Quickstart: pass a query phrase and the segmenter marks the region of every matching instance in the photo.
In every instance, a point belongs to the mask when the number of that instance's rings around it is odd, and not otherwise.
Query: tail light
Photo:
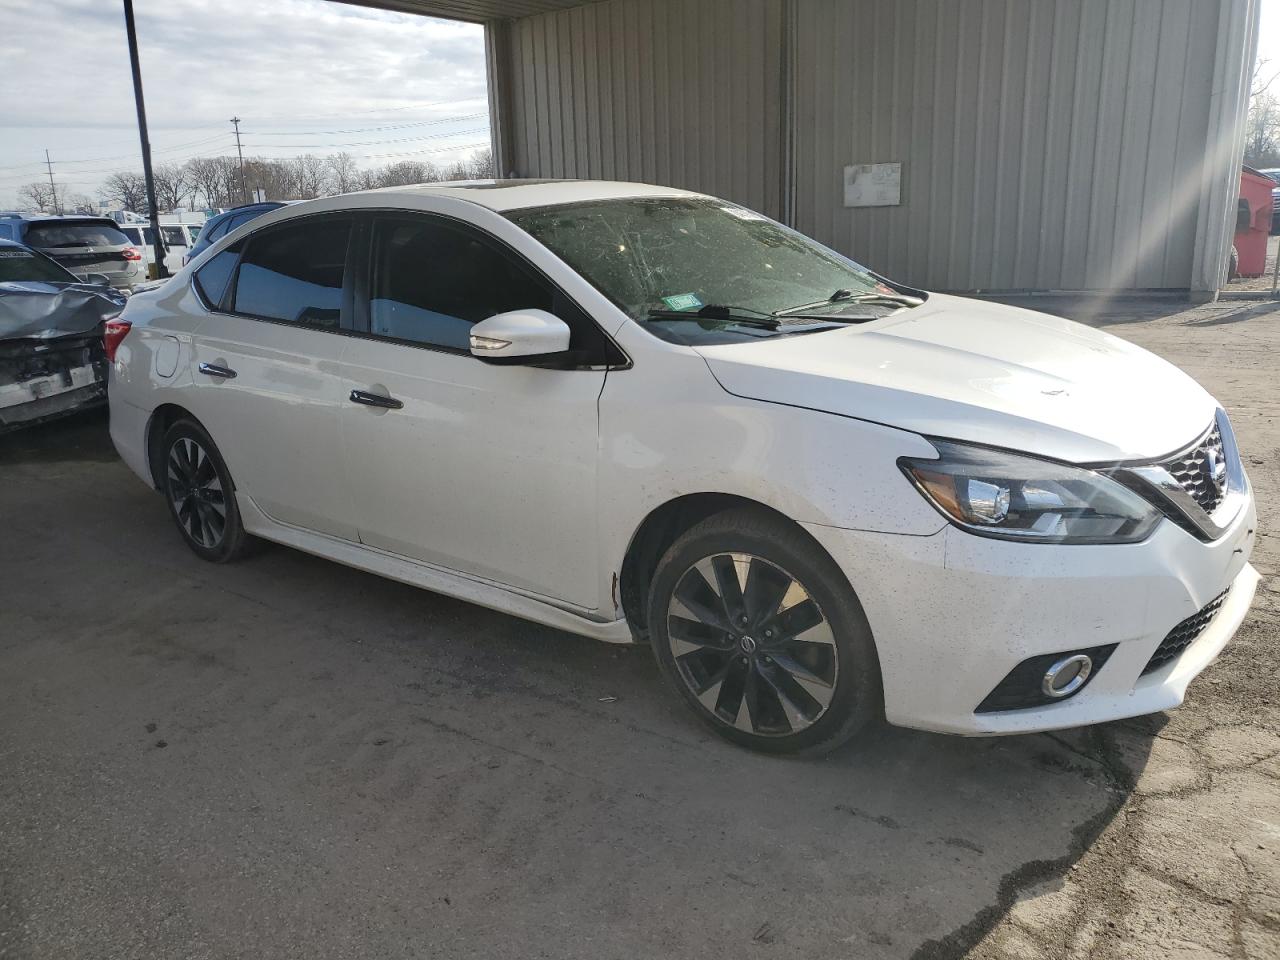
[[[121,319],[117,316],[107,320],[104,326],[103,341],[105,354],[110,362],[114,362],[118,347],[129,332],[132,325],[130,321]]]
[[[135,247],[127,247],[123,252],[124,259],[128,261],[139,261],[143,259],[142,255]]]

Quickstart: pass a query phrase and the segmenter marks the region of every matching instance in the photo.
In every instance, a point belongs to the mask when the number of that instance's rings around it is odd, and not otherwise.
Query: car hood
[[[36,281],[0,282],[0,340],[15,339],[50,339],[87,333],[95,330],[107,316],[121,311],[124,300],[113,293],[96,286],[71,283]]]
[[[742,397],[809,408],[871,421],[923,434],[1008,448],[1079,463],[1156,458],[1193,442],[1212,420],[1217,403],[1203,388],[1173,365],[1117,337],[1057,317],[983,301],[933,294],[923,306],[899,311],[883,319],[834,331],[745,343],[696,347],[725,391]]]

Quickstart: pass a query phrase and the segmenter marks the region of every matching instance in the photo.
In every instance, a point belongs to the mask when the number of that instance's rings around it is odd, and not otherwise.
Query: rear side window
[[[237,243],[215,255],[196,271],[194,277],[198,291],[210,307],[217,308],[222,302],[237,261],[242,243]]]
[[[334,329],[340,325],[342,295],[348,242],[351,231],[351,220],[345,219],[308,219],[252,235],[241,259],[235,282],[234,309],[238,313],[292,323]]]
[[[370,333],[460,351],[468,350],[471,325],[496,314],[517,309],[553,309],[553,291],[509,256],[469,232],[426,216],[402,220],[384,219],[376,223],[370,316]]]
[[[27,238],[28,245],[48,249],[90,246],[128,246],[129,240],[114,224],[41,222],[31,224],[28,229]]]
[[[227,217],[215,224],[209,231],[205,239],[210,243],[215,241],[226,233],[231,218]]]
[[[241,226],[268,211],[252,211],[254,212],[243,213],[229,218],[227,232],[233,232]]]
[[[43,256],[22,249],[14,248],[0,247],[0,283],[28,281],[69,282],[77,282],[78,278],[71,274],[64,268]]]

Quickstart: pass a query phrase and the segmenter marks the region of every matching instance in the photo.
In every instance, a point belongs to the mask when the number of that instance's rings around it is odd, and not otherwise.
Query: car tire
[[[234,485],[222,457],[206,431],[196,421],[185,419],[174,423],[163,435],[159,462],[162,470],[160,485],[172,516],[188,546],[201,558],[216,563],[230,562],[245,556],[254,540],[245,532],[234,494]]]
[[[873,637],[862,607],[844,574],[814,540],[792,522],[763,510],[733,509],[701,521],[677,539],[660,560],[651,584],[648,610],[651,642],[659,667],[681,698],[708,727],[735,744],[770,753],[822,753],[841,745],[883,715],[881,677]]]

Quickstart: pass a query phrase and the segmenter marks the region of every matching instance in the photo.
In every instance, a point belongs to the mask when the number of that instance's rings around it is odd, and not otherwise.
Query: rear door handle
[[[403,409],[403,402],[391,397],[372,393],[365,391],[353,389],[350,394],[351,402],[387,409]]]
[[[227,379],[233,379],[238,375],[235,370],[217,365],[201,362],[198,366],[199,373],[218,378]]]

